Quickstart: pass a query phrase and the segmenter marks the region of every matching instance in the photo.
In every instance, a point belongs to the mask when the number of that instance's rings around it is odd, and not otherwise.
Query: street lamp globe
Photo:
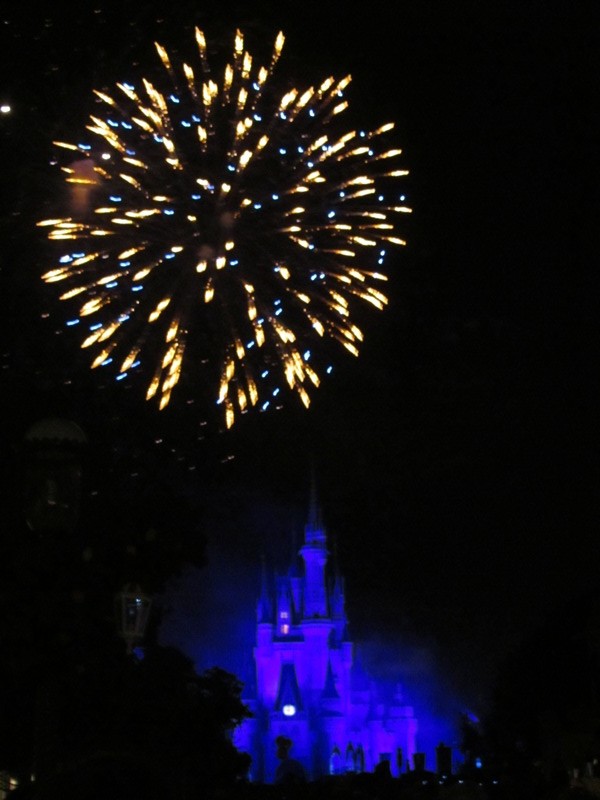
[[[152,598],[143,592],[139,584],[128,583],[116,596],[117,627],[120,635],[125,641],[128,653],[132,654],[135,647],[141,644],[144,638],[152,604]]]

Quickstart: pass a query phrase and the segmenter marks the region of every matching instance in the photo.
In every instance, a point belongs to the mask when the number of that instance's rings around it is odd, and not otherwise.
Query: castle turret
[[[292,556],[289,571],[290,586],[292,594],[294,609],[297,615],[302,606],[302,596],[303,578],[296,538],[297,540],[295,529],[292,534]]]
[[[260,595],[257,604],[257,619],[258,623],[271,623],[273,620],[273,610],[268,585],[265,559],[263,555],[261,567],[261,586]]]
[[[314,479],[311,486],[311,495],[309,517],[305,529],[305,540],[300,552],[305,564],[305,577],[303,617],[305,619],[328,617],[328,610],[325,571],[328,555],[326,543],[326,535],[317,503]]]
[[[329,603],[331,616],[335,626],[336,641],[341,644],[347,636],[347,621],[345,609],[344,580],[340,572],[337,557],[337,549],[334,543],[333,552],[333,576],[330,584],[329,597]]]

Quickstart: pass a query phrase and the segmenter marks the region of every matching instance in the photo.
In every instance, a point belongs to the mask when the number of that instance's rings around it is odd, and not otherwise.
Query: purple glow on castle
[[[394,776],[424,762],[414,752],[424,755],[426,769],[436,770],[438,745],[443,742],[450,746],[455,767],[460,762],[458,721],[467,704],[452,679],[461,665],[450,663],[451,675],[441,674],[446,665],[434,640],[405,629],[397,634],[381,625],[375,610],[363,615],[362,633],[351,638],[347,618],[345,585],[334,554],[330,553],[313,487],[309,508],[265,500],[253,492],[230,491],[211,495],[205,514],[206,528],[211,531],[207,568],[188,570],[170,591],[160,634],[161,644],[177,647],[190,656],[199,672],[216,665],[236,675],[244,684],[243,699],[255,716],[235,732],[235,744],[252,756],[251,779],[270,782],[277,764],[275,738],[281,731],[294,741],[290,754],[303,762],[311,777],[354,768],[372,771],[380,758],[388,758]],[[294,546],[295,534],[281,536],[281,530],[290,529],[290,517],[298,522],[308,519],[300,547]],[[268,553],[279,574],[260,563],[260,551]],[[360,614],[360,601],[349,595],[350,605]],[[402,765],[397,764],[401,749]]]
[[[255,682],[243,698],[254,715],[236,731],[235,745],[252,756],[251,778],[256,781],[271,782],[278,762],[273,742],[281,734],[293,741],[293,757],[300,761],[311,779],[338,772],[372,771],[378,762],[388,759],[393,776],[399,774],[403,764],[413,763],[418,725],[411,706],[405,704],[399,684],[387,699],[377,683],[366,676],[355,662],[353,642],[349,639],[344,594],[344,580],[330,560],[325,531],[316,502],[313,489],[309,518],[305,527],[303,544],[299,551],[302,564],[293,563],[287,574],[276,576],[270,584],[263,566],[262,587],[257,607],[257,630],[254,650]]]

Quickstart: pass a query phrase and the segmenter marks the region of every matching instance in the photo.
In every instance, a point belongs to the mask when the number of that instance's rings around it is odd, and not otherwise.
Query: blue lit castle
[[[354,643],[349,639],[344,594],[344,582],[335,565],[330,563],[325,530],[317,504],[313,485],[308,520],[299,552],[304,566],[293,565],[287,573],[270,582],[263,565],[262,585],[257,607],[257,631],[254,652],[255,683],[243,699],[254,715],[236,730],[235,745],[252,756],[251,778],[257,781],[272,782],[277,765],[275,741],[282,734],[294,742],[291,755],[302,763],[310,780],[333,773],[372,771],[380,761],[389,760],[392,775],[399,774],[401,761],[410,762],[415,755],[417,724],[412,707],[404,705],[399,688],[392,697],[382,700],[376,683],[367,678],[354,660]]]

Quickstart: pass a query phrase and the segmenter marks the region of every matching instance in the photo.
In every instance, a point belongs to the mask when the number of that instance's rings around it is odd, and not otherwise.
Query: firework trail
[[[139,373],[144,376],[146,396],[165,408],[182,374],[197,374],[214,389],[214,400],[223,407],[226,426],[231,427],[237,415],[254,406],[265,409],[283,392],[291,390],[308,407],[310,387],[318,387],[323,372],[318,353],[334,341],[356,356],[364,336],[351,317],[359,303],[383,309],[388,300],[379,287],[387,278],[381,269],[388,246],[405,244],[395,231],[399,216],[410,211],[394,193],[395,179],[408,173],[397,166],[401,150],[384,145],[393,123],[368,132],[339,130],[340,115],[348,107],[343,95],[352,78],[326,78],[319,87],[276,93],[272,75],[283,48],[284,34],[278,34],[269,65],[256,68],[238,30],[232,56],[215,82],[203,32],[196,28],[196,65],[175,64],[160,43],[155,45],[162,67],[154,82],[142,77],[138,84],[120,83],[110,92],[94,91],[100,111],[89,116],[90,143],[54,142],[71,159],[62,167],[72,188],[70,215],[38,222],[62,249],[55,267],[43,275],[43,281],[59,284],[61,299],[75,305],[75,316],[67,322],[87,327],[81,345],[93,353],[91,365],[115,370],[118,379]]]

